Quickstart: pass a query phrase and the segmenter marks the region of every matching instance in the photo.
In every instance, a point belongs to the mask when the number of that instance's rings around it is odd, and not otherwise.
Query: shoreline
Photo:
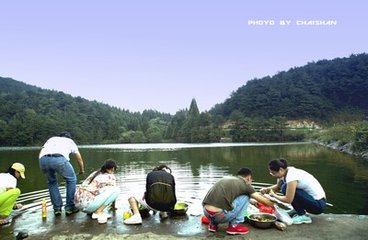
[[[314,140],[313,140],[310,142],[336,150],[343,153],[360,157],[365,160],[368,161],[368,151],[359,152],[357,153],[353,152],[352,147],[353,143],[351,142],[348,143],[343,145],[339,145],[337,141],[336,141],[329,143],[325,143],[320,141]]]
[[[26,231],[30,235],[25,239],[36,240],[43,240],[47,239],[58,240],[96,240],[100,239],[109,240],[118,239],[131,240],[152,239],[156,240],[181,239],[193,239],[195,240],[213,238],[211,239],[253,239],[251,240],[266,239],[270,240],[277,239],[356,239],[367,239],[368,233],[368,215],[336,214],[331,214],[311,215],[313,222],[310,224],[295,225],[287,226],[286,230],[281,231],[273,227],[269,229],[261,229],[255,228],[248,223],[244,223],[250,230],[249,234],[233,236],[226,234],[226,224],[219,225],[219,230],[215,233],[209,233],[206,225],[200,223],[200,216],[188,216],[180,218],[171,218],[161,222],[156,214],[144,220],[142,225],[126,225],[122,223],[122,218],[119,214],[109,220],[107,224],[99,224],[83,213],[78,213],[73,216],[49,219],[43,222],[38,217],[36,221],[32,219],[28,221],[21,219],[13,220],[18,223],[7,227],[1,226],[0,237],[2,240],[13,239],[21,231]],[[3,230],[8,230],[6,236]],[[38,226],[36,222],[42,222]]]

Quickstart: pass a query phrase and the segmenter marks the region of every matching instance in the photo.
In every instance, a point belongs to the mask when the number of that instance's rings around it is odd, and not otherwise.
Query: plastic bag
[[[249,204],[246,211],[244,216],[247,218],[248,216],[254,213],[259,213],[259,209],[253,205],[251,204]]]
[[[292,219],[287,212],[283,209],[276,205],[274,206],[275,208],[275,212],[274,214],[276,215],[277,219],[281,221],[282,222],[283,222],[288,225],[292,225],[293,221]]]

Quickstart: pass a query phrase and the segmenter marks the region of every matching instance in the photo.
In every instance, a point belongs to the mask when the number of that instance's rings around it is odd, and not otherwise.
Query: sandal
[[[0,226],[6,225],[10,223],[10,220],[6,218],[2,219],[0,219]]]
[[[19,240],[24,239],[28,237],[28,233],[26,232],[20,231],[16,237],[16,240]]]
[[[13,210],[17,210],[22,208],[24,206],[22,204],[18,203],[17,203],[13,206]]]

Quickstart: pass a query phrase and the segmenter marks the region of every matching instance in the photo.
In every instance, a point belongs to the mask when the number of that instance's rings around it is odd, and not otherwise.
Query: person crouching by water
[[[39,162],[40,168],[47,178],[48,182],[48,188],[53,206],[55,216],[61,216],[63,203],[59,188],[57,175],[61,176],[65,179],[66,185],[66,191],[65,214],[70,215],[80,211],[75,207],[74,200],[74,194],[75,194],[77,178],[73,168],[69,161],[69,156],[70,154],[74,155],[80,170],[78,175],[82,175],[84,172],[84,162],[76,144],[71,138],[71,133],[65,131],[56,136],[49,138],[43,146],[39,154]]]
[[[250,197],[268,206],[273,206],[272,202],[255,191],[251,185],[252,181],[252,171],[248,168],[239,168],[236,176],[228,176],[224,177],[215,183],[210,189],[202,202],[204,214],[210,221],[207,229],[211,232],[216,232],[220,223],[229,223],[226,233],[233,235],[238,234],[245,234],[249,232],[249,229],[245,226],[241,225],[240,223],[244,222],[244,218],[246,210],[250,202]]]
[[[306,171],[293,167],[288,166],[288,163],[286,159],[274,159],[269,161],[268,166],[270,174],[277,179],[277,183],[275,185],[260,189],[261,193],[269,193],[273,197],[283,202],[291,204],[297,213],[292,219],[294,224],[311,223],[312,219],[305,213],[308,212],[314,214],[322,214],[326,206],[326,195],[321,185],[315,177]],[[280,196],[274,193],[281,190],[284,195]]]
[[[9,223],[10,221],[9,217],[14,209],[19,209],[23,207],[20,203],[16,203],[17,198],[19,197],[21,193],[20,189],[15,186],[17,186],[17,182],[20,178],[25,179],[25,168],[23,164],[19,163],[13,163],[8,169],[6,173],[0,173],[0,225],[4,225]]]
[[[100,224],[107,223],[107,219],[111,217],[111,215],[105,212],[106,207],[110,205],[115,208],[115,201],[120,193],[119,189],[116,185],[116,178],[114,174],[116,170],[116,162],[111,159],[107,159],[101,169],[90,174],[77,189],[75,195],[75,200],[76,206],[80,208],[82,211],[92,215],[92,219],[97,219]]]
[[[152,170],[146,177],[146,191],[143,196],[142,200],[131,197],[128,199],[130,206],[133,211],[133,215],[129,218],[124,220],[125,224],[142,224],[142,218],[139,211],[138,203],[145,209],[155,211],[160,211],[160,217],[163,219],[168,217],[168,212],[171,212],[174,208],[177,200],[175,190],[175,181],[174,177],[170,168],[165,165],[159,165]]]

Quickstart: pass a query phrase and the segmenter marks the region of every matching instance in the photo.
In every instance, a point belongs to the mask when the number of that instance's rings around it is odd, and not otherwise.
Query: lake
[[[127,198],[131,196],[141,197],[144,191],[146,174],[156,165],[165,164],[171,168],[175,177],[178,200],[189,203],[191,210],[197,214],[201,213],[201,202],[207,191],[219,178],[228,175],[235,174],[240,167],[248,167],[252,169],[255,185],[266,183],[275,183],[275,179],[269,173],[267,166],[269,160],[282,157],[287,159],[290,165],[303,169],[311,173],[320,181],[326,192],[328,202],[333,205],[327,208],[326,213],[337,213],[368,214],[368,162],[356,157],[349,155],[318,145],[310,143],[218,143],[214,144],[128,144],[79,146],[82,155],[84,160],[86,173],[82,176],[78,176],[79,183],[93,171],[100,168],[106,159],[113,158],[118,164],[116,175],[121,191],[118,203],[127,208]],[[21,180],[17,182],[23,194],[47,189],[46,179],[39,169],[38,159],[39,147],[0,148],[0,171],[4,172],[12,162],[22,162],[26,168],[26,180]],[[70,161],[78,173],[78,168],[75,160]]]

